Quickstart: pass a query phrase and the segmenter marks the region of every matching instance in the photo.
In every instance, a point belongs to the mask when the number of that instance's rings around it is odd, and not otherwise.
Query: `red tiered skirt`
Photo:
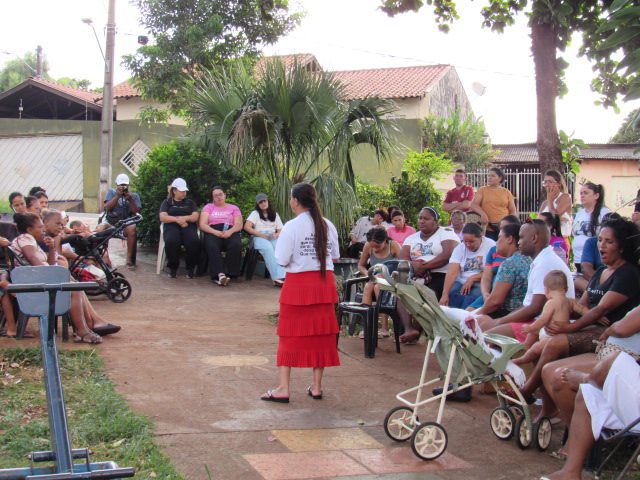
[[[336,335],[339,331],[335,311],[335,305],[338,300],[333,271],[327,271],[324,280],[319,271],[288,273],[280,296],[280,311],[277,332],[279,339],[277,355],[277,365],[282,366],[306,368],[318,368],[340,365],[337,349]]]

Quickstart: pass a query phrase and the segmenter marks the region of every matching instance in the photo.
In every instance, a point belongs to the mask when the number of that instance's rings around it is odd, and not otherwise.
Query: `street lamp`
[[[113,74],[115,43],[115,0],[109,0],[108,13],[108,17],[106,29],[106,40],[105,53],[102,49],[97,34],[93,25],[93,21],[89,18],[83,18],[81,21],[91,27],[98,42],[104,62],[104,82],[102,104],[100,140],[100,157],[99,180],[99,188],[97,194],[97,212],[101,212],[111,180],[112,151],[113,133]]]
[[[23,63],[34,75],[34,76],[38,76],[38,74],[37,70],[30,65],[21,57],[17,54],[16,53],[4,50],[4,51],[0,52],[7,55],[13,55]]]

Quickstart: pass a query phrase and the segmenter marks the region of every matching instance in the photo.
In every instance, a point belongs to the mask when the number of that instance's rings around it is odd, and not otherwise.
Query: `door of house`
[[[82,136],[78,134],[69,135],[51,135],[0,137],[0,163],[1,167],[0,184],[0,193],[5,199],[12,191],[18,191],[26,195],[33,186],[41,186],[45,188],[50,200],[58,201],[73,200],[83,200],[83,150]]]

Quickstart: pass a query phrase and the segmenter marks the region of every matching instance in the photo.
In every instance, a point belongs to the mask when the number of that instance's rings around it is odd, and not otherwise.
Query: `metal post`
[[[72,473],[73,463],[71,451],[61,378],[59,369],[57,348],[53,329],[53,325],[56,320],[55,311],[55,304],[56,290],[49,290],[49,311],[48,316],[40,316],[40,334],[45,388],[47,400],[52,444],[52,450],[55,455],[56,473]]]
[[[101,132],[100,143],[100,163],[99,182],[98,201],[97,212],[101,211],[111,179],[112,146],[113,132],[113,77],[115,42],[115,0],[109,0],[108,15],[108,20],[106,28],[106,42],[104,68],[104,83],[102,105]]]

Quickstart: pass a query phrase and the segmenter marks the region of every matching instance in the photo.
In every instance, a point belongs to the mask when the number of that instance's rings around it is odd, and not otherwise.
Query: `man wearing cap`
[[[129,192],[129,185],[130,181],[128,175],[124,174],[119,174],[116,178],[117,189],[109,189],[104,200],[104,207],[106,214],[104,221],[109,226],[113,226],[119,221],[133,216],[139,212],[141,208],[141,203],[140,198],[137,193]],[[135,269],[136,259],[136,248],[137,242],[135,225],[129,225],[124,229],[123,233],[127,240],[127,266],[131,269]]]

